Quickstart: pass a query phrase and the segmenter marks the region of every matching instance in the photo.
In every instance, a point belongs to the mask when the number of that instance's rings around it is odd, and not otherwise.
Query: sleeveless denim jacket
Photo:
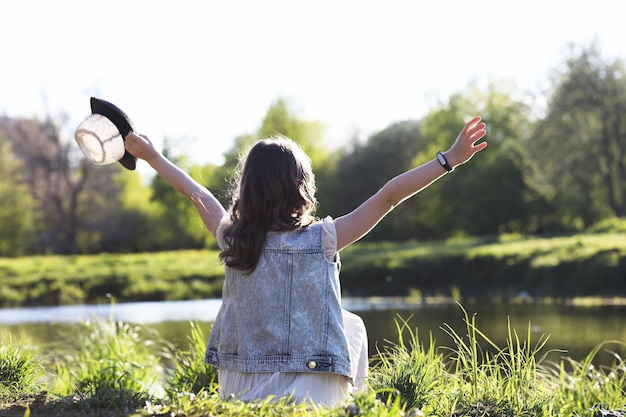
[[[350,357],[343,325],[339,281],[340,261],[330,262],[326,259],[322,242],[322,224],[318,222],[300,230],[285,232],[269,232],[256,270],[247,276],[236,269],[226,267],[221,306],[210,335],[205,355],[205,362],[213,366],[240,372],[312,372],[335,373],[350,377]]]

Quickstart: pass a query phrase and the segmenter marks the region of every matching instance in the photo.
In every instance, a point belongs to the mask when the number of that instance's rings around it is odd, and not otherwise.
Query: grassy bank
[[[525,293],[535,297],[626,297],[626,236],[620,228],[612,227],[572,236],[541,238],[527,238],[519,236],[457,239],[444,242],[358,243],[343,251],[342,282],[344,294],[355,296],[405,296],[409,295],[471,297],[510,298]],[[200,250],[136,254],[104,254],[92,256],[49,256],[18,258],[0,258],[0,307],[109,303],[109,294],[122,302],[220,298],[223,276],[223,270],[216,251]]]
[[[398,344],[384,346],[372,360],[367,392],[357,394],[334,408],[323,408],[304,404],[296,405],[285,399],[269,399],[252,404],[241,403],[234,398],[221,400],[217,392],[215,370],[202,362],[207,333],[191,322],[188,349],[175,349],[147,328],[106,321],[88,321],[68,338],[69,344],[53,348],[34,346],[27,341],[17,341],[4,337],[0,349],[0,415],[10,417],[47,416],[51,417],[98,416],[168,416],[172,417],[229,416],[387,416],[391,417],[418,416],[592,416],[601,409],[615,411],[622,407],[626,389],[626,360],[616,356],[613,365],[600,369],[590,365],[597,352],[615,345],[608,342],[598,346],[583,361],[564,360],[558,363],[545,362],[544,339],[530,341],[530,328],[519,332],[509,327],[508,339],[505,346],[497,346],[477,328],[473,318],[465,314],[466,328],[462,335],[443,324],[449,336],[448,349],[419,344],[416,331],[399,318],[396,323],[400,340]],[[494,354],[482,352],[479,345],[491,344]]]
[[[0,306],[4,307],[110,303],[110,295],[121,301],[154,301],[210,298],[220,295],[223,278],[223,268],[217,257],[217,252],[188,250],[156,253],[128,254],[106,254],[87,256],[44,256],[17,258],[0,258],[0,279],[2,283],[0,290]]]
[[[428,295],[449,295],[455,292],[464,297],[512,298],[524,292],[534,297],[557,297],[626,296],[626,234],[609,232],[604,233],[545,238],[527,238],[519,236],[503,236],[496,238],[478,238],[419,244],[362,244],[345,254],[345,266],[342,272],[344,290],[354,295],[399,295],[415,292]]]

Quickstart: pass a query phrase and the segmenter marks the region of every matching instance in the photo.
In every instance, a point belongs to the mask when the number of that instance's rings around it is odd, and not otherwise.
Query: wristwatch
[[[441,151],[437,152],[437,159],[440,164],[445,168],[448,173],[453,171],[455,169],[454,168],[450,166],[450,165]]]

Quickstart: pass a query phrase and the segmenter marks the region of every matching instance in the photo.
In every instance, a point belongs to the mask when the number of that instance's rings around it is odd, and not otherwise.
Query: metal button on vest
[[[315,369],[317,365],[315,361],[309,361],[307,364],[307,366],[311,369]]]

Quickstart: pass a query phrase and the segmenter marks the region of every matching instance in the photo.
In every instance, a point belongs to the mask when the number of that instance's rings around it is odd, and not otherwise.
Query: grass
[[[175,346],[169,345],[164,355],[168,360],[170,364],[169,371],[169,378],[165,381],[164,389],[167,395],[171,398],[176,397],[181,392],[199,393],[202,389],[217,384],[217,370],[203,362],[207,339],[203,331],[197,324],[192,322],[190,335],[188,349],[184,350],[177,349]]]
[[[0,364],[13,372],[2,373],[0,397],[0,415],[26,417],[30,415],[63,416],[167,416],[171,417],[230,416],[415,416],[591,416],[601,410],[617,410],[623,406],[626,393],[626,361],[615,354],[612,366],[597,368],[592,365],[594,356],[617,342],[606,342],[598,346],[581,362],[566,359],[558,363],[545,363],[545,337],[531,344],[529,329],[520,335],[509,325],[507,345],[499,347],[479,330],[476,320],[462,308],[465,319],[467,334],[459,334],[443,323],[450,340],[448,348],[436,348],[432,337],[427,347],[418,343],[417,331],[410,328],[409,319],[396,319],[400,342],[383,345],[372,359],[369,382],[370,390],[356,395],[338,407],[328,408],[290,402],[288,398],[271,398],[255,403],[243,403],[234,398],[221,400],[217,391],[215,370],[202,363],[207,335],[202,328],[191,322],[188,348],[178,349],[161,340],[148,329],[102,319],[85,322],[82,328],[67,338],[73,342],[55,354],[48,367],[29,345],[9,341],[0,351]]]
[[[446,242],[357,243],[342,252],[342,288],[345,293],[358,297],[384,296],[404,297],[418,290],[423,297],[461,295],[465,298],[484,297],[495,299],[511,299],[521,293],[528,293],[535,298],[626,297],[626,242],[622,229],[609,226],[578,235],[544,238],[511,236],[453,239]],[[85,256],[45,256],[18,258],[0,258],[0,307],[9,307],[109,303],[109,294],[123,302],[220,298],[223,279],[223,268],[218,259],[218,252],[209,250],[186,250],[169,252],[137,254],[105,254]]]
[[[348,294],[358,297],[384,296],[404,297],[418,290],[423,297],[461,295],[466,298],[512,299],[522,292],[535,298],[626,297],[626,219],[610,219],[585,232],[573,235],[540,237],[513,235],[456,238],[445,241],[416,242],[359,242],[342,251],[342,289]],[[224,275],[217,251],[208,249],[136,254],[107,254],[76,256],[40,256],[16,258],[0,258],[0,277],[3,281],[0,291],[0,307],[10,307],[108,303],[108,294],[121,301],[166,301],[214,298],[220,298]]]
[[[0,307],[8,307],[86,304],[108,304],[111,295],[122,301],[156,301],[213,298],[220,295],[223,278],[223,267],[219,262],[217,252],[205,250],[187,250],[156,253],[130,254],[108,254],[77,256],[41,256],[17,258],[0,258],[0,276],[3,284],[0,288]]]
[[[77,395],[87,398],[98,397],[101,392],[112,392],[136,394],[159,392],[157,383],[163,370],[159,356],[155,355],[151,346],[152,337],[141,334],[145,327],[130,325],[126,323],[95,319],[86,322],[78,329],[78,334],[71,338],[68,346],[61,347],[55,358],[56,368],[55,391],[61,395]]]
[[[441,378],[445,373],[445,365],[443,356],[437,353],[432,337],[428,348],[415,343],[419,336],[409,327],[408,322],[399,318],[396,322],[399,338],[397,343],[388,345],[377,352],[376,365],[371,371],[370,386],[385,403],[394,403],[398,401],[409,409],[421,409],[434,402],[446,388],[446,378]],[[404,337],[405,333],[410,337],[406,343]]]
[[[15,342],[10,334],[9,339],[6,343],[0,341],[0,391],[29,390],[35,389],[37,382],[43,375],[44,369],[38,358],[34,348],[23,342]]]
[[[507,346],[501,349],[476,327],[475,316],[470,319],[464,310],[467,332],[467,340],[456,333],[448,326],[444,327],[454,342],[455,347],[450,356],[453,367],[454,374],[461,377],[458,381],[465,381],[456,390],[460,393],[454,400],[457,409],[461,410],[460,415],[473,414],[477,403],[486,410],[491,410],[499,415],[532,416],[549,415],[554,396],[550,382],[542,365],[545,356],[538,356],[548,339],[539,340],[535,347],[531,345],[529,325],[526,341],[521,341],[517,332],[508,326]],[[480,351],[480,339],[484,340],[494,353]]]

